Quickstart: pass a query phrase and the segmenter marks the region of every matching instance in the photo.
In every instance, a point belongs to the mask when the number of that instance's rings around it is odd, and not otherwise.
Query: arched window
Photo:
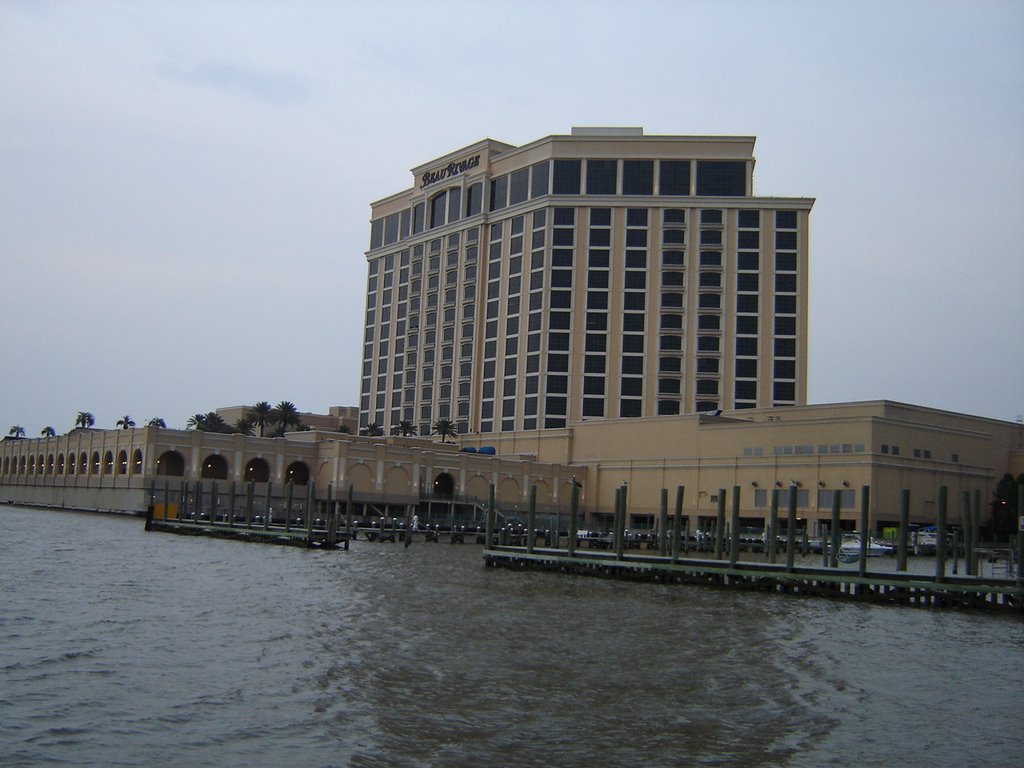
[[[50,453],[47,457],[46,472],[47,475],[51,475],[54,474],[54,469],[55,461],[54,454]]]
[[[100,455],[98,451],[94,451],[92,455],[92,465],[91,474],[95,475],[99,475],[101,472],[101,466]]]
[[[227,479],[228,471],[227,461],[221,456],[217,454],[210,454],[202,463],[201,477],[204,479]]]
[[[166,451],[157,459],[156,474],[160,476],[168,476],[183,477],[185,468],[184,459],[181,454],[175,451]]]
[[[454,489],[454,482],[452,476],[446,473],[440,473],[435,479],[433,485],[433,495],[443,497],[452,497]]]
[[[127,474],[128,470],[128,459],[127,452],[122,449],[118,455],[118,474],[121,475]]]
[[[136,449],[133,453],[132,462],[130,470],[132,475],[141,474],[143,469],[143,455],[140,449]]]
[[[269,467],[266,461],[261,458],[254,458],[247,463],[245,470],[244,477],[245,481],[250,481],[263,483],[268,481],[270,474]]]
[[[65,469],[65,457],[63,453],[59,453],[57,459],[57,468],[56,475],[64,475]]]
[[[79,466],[78,473],[81,475],[86,475],[88,472],[88,458],[86,453],[82,452],[79,457]]]
[[[297,461],[290,464],[287,468],[285,474],[285,482],[291,482],[296,485],[307,485],[308,483],[310,474],[308,466],[302,462]]]
[[[112,451],[106,451],[104,455],[103,470],[103,475],[109,475],[114,473],[114,459]]]

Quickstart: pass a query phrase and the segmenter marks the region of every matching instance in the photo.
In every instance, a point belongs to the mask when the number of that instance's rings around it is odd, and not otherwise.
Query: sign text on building
[[[444,180],[458,175],[466,171],[479,166],[480,156],[478,155],[457,162],[453,162],[437,170],[427,172],[422,175],[420,187],[421,189]]]

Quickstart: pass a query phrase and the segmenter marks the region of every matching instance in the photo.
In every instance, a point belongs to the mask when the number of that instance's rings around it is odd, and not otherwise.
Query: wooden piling
[[[580,488],[575,481],[572,484],[570,508],[569,535],[567,545],[568,556],[572,558],[575,554],[576,543],[578,532],[578,512]]]
[[[971,551],[971,569],[968,574],[975,576],[979,575],[979,566],[978,539],[980,528],[981,504],[981,489],[975,489],[974,494],[974,501],[972,511],[972,519],[970,531]]]
[[[331,549],[336,545],[337,539],[337,516],[335,506],[333,499],[333,483],[328,483],[326,491],[325,511],[328,536],[328,545]],[[346,539],[346,547],[347,545],[347,537]]]
[[[946,558],[946,538],[948,491],[948,487],[944,485],[939,487],[937,533],[935,576],[936,581],[940,582],[945,578]]]
[[[254,480],[247,483],[246,500],[246,528],[251,530],[252,524],[253,510],[254,506],[255,484]]]
[[[495,520],[495,485],[490,482],[488,490],[488,501],[485,524],[485,534],[486,538],[485,549],[491,549],[493,546],[493,540]]]
[[[859,561],[859,573],[862,575],[866,574],[868,567],[868,557],[871,538],[869,524],[870,502],[870,486],[865,485],[861,487],[861,507],[860,516],[861,538],[861,549]]]
[[[973,553],[971,545],[971,539],[969,533],[971,525],[971,517],[970,492],[965,490],[961,495],[961,520],[962,542],[965,564],[964,570],[967,575],[973,575],[971,567],[972,558]],[[954,563],[958,555],[959,550],[954,547],[953,553]]]
[[[314,491],[315,487],[312,482],[308,482],[306,487],[307,489],[304,511],[304,515],[306,524],[306,532],[308,541],[312,541],[312,535],[314,519],[314,510],[315,498]]]
[[[662,488],[660,498],[659,530],[658,531],[658,551],[660,556],[666,556],[668,549],[668,488]]]
[[[529,497],[527,536],[527,552],[532,554],[534,552],[535,544],[536,500],[537,492],[537,486],[534,484],[530,486]]]
[[[909,521],[910,499],[910,493],[909,489],[902,489],[901,494],[898,540],[897,549],[897,571],[907,571],[907,544]]]
[[[615,543],[616,558],[620,561],[623,557],[623,552],[625,544],[625,529],[626,507],[625,495],[626,493],[626,486],[621,486],[617,489],[616,502],[615,529],[614,539]]]
[[[795,559],[795,536],[796,520],[797,498],[797,487],[794,483],[789,486],[789,496],[787,510],[787,528],[786,551],[786,568],[788,572],[793,570]]]
[[[725,494],[725,489],[723,488],[718,490],[718,494],[715,537],[714,552],[714,558],[719,560],[723,558],[724,550],[725,520],[725,507],[726,503]]]
[[[831,512],[830,545],[829,565],[833,568],[838,568],[838,554],[841,543],[841,526],[840,522],[841,502],[842,492],[836,489],[833,493]]]
[[[272,481],[268,479],[266,486],[264,522],[264,530],[269,530],[270,520],[272,512]]]
[[[232,480],[229,490],[229,500],[228,511],[229,527],[234,527],[235,522],[236,500],[236,481]]]
[[[770,514],[769,523],[769,535],[766,543],[766,547],[768,554],[768,563],[775,564],[777,560],[778,528],[780,492],[778,488],[773,488],[771,494]]]
[[[673,563],[677,563],[680,555],[680,542],[682,534],[683,519],[682,515],[684,491],[684,486],[680,485],[677,489],[675,504],[672,546],[671,550]]]
[[[286,484],[286,493],[284,517],[285,517],[285,529],[287,533],[291,530],[291,523],[293,499],[293,480],[288,480]]]
[[[1017,539],[1017,585],[1018,589],[1024,589],[1024,480],[1018,484],[1018,491],[1017,495],[1018,507],[1017,512],[1018,516]],[[1024,612],[1024,601],[1022,599],[1020,609]]]
[[[733,486],[730,521],[730,565],[735,565],[739,558],[739,519],[740,485]]]

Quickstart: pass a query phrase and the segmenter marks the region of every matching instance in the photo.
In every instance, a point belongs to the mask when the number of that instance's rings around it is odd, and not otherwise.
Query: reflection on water
[[[349,552],[326,553],[145,533],[139,520],[0,507],[0,576],[6,588],[0,611],[0,762],[6,765],[413,766],[653,765],[891,765],[894,760],[926,764],[1007,765],[1019,755],[1012,714],[1024,684],[1024,623],[1012,617],[874,606],[692,587],[642,584],[484,568],[476,545],[355,543]]]

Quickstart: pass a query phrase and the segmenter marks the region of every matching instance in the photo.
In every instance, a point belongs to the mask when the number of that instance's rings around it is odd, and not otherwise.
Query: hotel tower
[[[644,135],[641,128],[575,128],[570,135],[549,136],[519,147],[487,139],[412,168],[412,187],[372,204],[359,425],[376,424],[388,432],[405,420],[426,436],[438,420],[450,420],[462,434],[560,429],[574,422],[806,404],[807,368],[808,218],[814,199],[753,195],[754,137]]]

